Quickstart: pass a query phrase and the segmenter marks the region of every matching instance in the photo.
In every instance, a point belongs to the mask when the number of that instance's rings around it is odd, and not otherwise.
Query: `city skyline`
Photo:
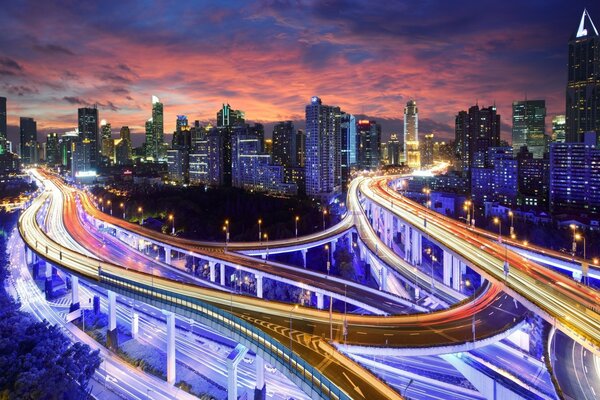
[[[213,7],[201,14],[185,4],[148,10],[128,4],[129,13],[121,13],[119,6],[95,9],[90,5],[48,7],[41,5],[26,8],[15,4],[7,4],[0,19],[9,33],[0,40],[0,90],[8,99],[9,138],[15,141],[19,117],[34,117],[40,133],[71,130],[77,124],[75,109],[97,103],[101,117],[117,128],[127,124],[138,142],[143,133],[152,95],[157,95],[165,105],[165,133],[170,134],[175,128],[176,115],[185,114],[192,120],[211,121],[222,102],[244,111],[251,121],[303,120],[303,107],[314,94],[356,115],[364,115],[383,124],[383,141],[393,132],[402,133],[402,109],[408,99],[416,98],[421,110],[420,120],[424,134],[434,129],[443,137],[452,138],[454,114],[477,101],[484,106],[496,102],[499,114],[509,116],[513,100],[545,98],[549,116],[565,113],[564,96],[567,58],[565,54],[569,37],[576,31],[583,8],[587,8],[593,20],[600,14],[598,7],[583,1],[575,4],[544,3],[546,13],[536,13],[537,6],[517,4],[488,5],[490,17],[478,15],[475,7],[438,4],[412,11],[401,3],[373,9],[366,4],[332,3],[304,6],[273,4]],[[342,69],[351,85],[340,85],[335,76]],[[510,138],[510,118],[504,118],[503,139]],[[126,17],[132,13],[145,17],[132,24]],[[89,22],[73,28],[72,20]],[[268,135],[273,128],[267,123]]]

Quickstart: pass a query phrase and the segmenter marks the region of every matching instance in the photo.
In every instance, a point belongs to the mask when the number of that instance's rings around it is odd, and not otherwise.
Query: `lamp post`
[[[509,272],[509,266],[507,254],[507,244],[505,240],[504,242],[505,254],[505,258],[503,268],[503,272],[506,280],[508,278]],[[500,244],[502,244],[503,243],[502,238],[502,222],[500,218],[496,217],[493,219],[495,225],[496,223],[499,227],[498,239]]]
[[[466,200],[464,204],[464,207],[467,211],[467,224],[469,224],[474,227],[475,227],[475,221],[474,202],[471,200]]]
[[[172,214],[171,213],[168,217],[169,221],[173,222],[172,223],[172,235],[175,235],[175,228],[174,215]]]
[[[112,204],[111,200],[108,200],[107,202],[107,206],[108,206],[110,210],[110,214],[111,216],[113,215]]]
[[[265,260],[268,260],[269,251],[268,238],[268,234],[266,233],[264,233],[263,238],[265,239],[266,243],[266,253]]]
[[[224,227],[223,229],[225,233],[226,244],[226,248],[229,241],[230,236],[229,232],[229,220],[227,219],[226,218]]]
[[[293,330],[292,323],[292,312],[296,311],[298,309],[298,305],[296,303],[290,310],[290,314],[289,318],[290,324],[289,336],[290,342],[290,358],[289,356],[290,364],[291,366],[292,360],[291,353],[293,353],[293,347],[292,328]]]
[[[325,217],[327,214],[327,209],[323,209],[322,218],[323,226],[323,230],[325,230]]]
[[[103,198],[99,198],[99,204],[100,202],[102,212],[104,212],[104,209]]]
[[[514,231],[514,214],[512,210],[511,209],[508,213],[508,214],[510,218],[510,234],[511,238],[515,238],[512,236],[515,236]]]
[[[431,189],[429,188],[425,188],[423,189],[423,193],[425,193],[426,197],[426,203],[425,203],[427,210],[425,211],[424,224],[425,229],[427,226],[427,217],[428,211],[430,207],[430,199]]]
[[[570,227],[573,232],[572,252],[573,259],[575,257],[577,244],[576,242],[576,238],[577,232],[576,234],[577,225],[573,224],[570,224]]]
[[[473,341],[475,344],[476,338],[475,319],[475,313],[473,313],[472,318],[472,329]],[[469,279],[466,279],[465,284],[466,287],[471,289],[471,295],[475,294],[474,293],[474,287],[471,287],[471,283]]]
[[[261,229],[262,219],[259,218],[258,221],[258,237],[260,243],[262,240]]]
[[[138,212],[140,215],[140,225],[143,225],[144,224],[143,213],[143,209],[140,205],[140,207],[138,207]]]
[[[122,209],[122,214],[124,220],[126,218],[125,213],[125,209],[124,204],[122,201],[120,204],[120,208]]]
[[[298,223],[300,218],[298,217],[300,216],[296,216],[295,219],[295,237],[298,238]]]
[[[327,265],[326,263],[327,271],[328,276],[330,272],[330,247],[327,243],[325,246],[325,249],[327,253]]]
[[[587,272],[586,259],[586,240],[584,236],[578,233],[576,234],[575,235],[575,240],[579,241],[580,240],[584,241],[583,242],[583,257],[582,270],[584,281],[584,283],[589,284],[588,271]]]

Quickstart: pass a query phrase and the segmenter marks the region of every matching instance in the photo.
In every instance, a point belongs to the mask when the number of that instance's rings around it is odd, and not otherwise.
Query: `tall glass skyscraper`
[[[356,165],[357,161],[357,142],[356,119],[354,115],[342,112],[341,117],[341,170],[342,190],[346,190],[349,179],[350,179],[352,167]]]
[[[99,138],[99,126],[98,111],[96,107],[78,108],[78,124],[79,140],[88,142],[89,150],[89,168],[94,170],[98,167],[100,155]]]
[[[37,123],[33,118],[21,117],[20,120],[20,144],[21,160],[24,165],[37,163]]]
[[[0,155],[7,152],[7,112],[6,105],[7,99],[4,97],[0,97]]]
[[[522,146],[527,146],[528,150],[532,153],[534,158],[542,158],[547,149],[548,140],[545,134],[545,125],[546,109],[544,100],[527,100],[523,101],[515,101],[512,106],[513,116],[512,141],[513,151],[516,156]]]
[[[341,189],[341,112],[339,107],[323,105],[319,97],[314,96],[306,107],[306,146],[305,150],[306,190],[307,195],[319,198],[323,201],[328,201]]]
[[[587,11],[584,10],[577,32],[570,39],[568,47],[568,77],[566,93],[566,142],[582,142],[584,133],[591,131],[600,132],[600,36]]]
[[[357,123],[356,134],[357,146],[357,167],[360,169],[366,169],[370,170],[378,168],[380,160],[381,132],[381,126],[374,121],[364,120],[359,120]]]
[[[154,160],[161,161],[166,161],[166,149],[164,143],[164,113],[163,104],[158,97],[152,95],[152,121],[153,139],[155,143],[155,155]]]
[[[404,149],[405,161],[410,168],[419,169],[421,165],[420,158],[419,140],[418,131],[418,109],[415,100],[409,100],[404,110]]]

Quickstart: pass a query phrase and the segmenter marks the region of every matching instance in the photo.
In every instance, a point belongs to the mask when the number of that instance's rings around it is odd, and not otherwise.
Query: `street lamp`
[[[298,235],[298,223],[300,218],[298,217],[300,216],[296,216],[295,219],[295,236],[297,239]]]
[[[107,205],[110,209],[110,214],[112,217],[113,212],[112,208],[112,204],[111,200],[108,200],[107,203]]]
[[[101,198],[99,198],[99,204],[100,202],[102,212],[104,212],[104,210],[103,199]]]
[[[508,216],[509,214],[511,224],[510,225],[510,236],[514,239],[515,234],[514,233],[514,214],[512,210],[511,209],[508,213]]]
[[[258,221],[258,237],[260,243],[262,239],[261,230],[262,219],[259,218]]]
[[[266,254],[265,259],[268,260],[269,251],[268,240],[268,234],[266,233],[264,233],[263,238],[265,239],[266,243]]]
[[[475,344],[476,339],[475,320],[475,313],[473,313],[472,316],[472,329],[473,341]],[[473,295],[475,290],[474,287],[471,287],[471,283],[469,279],[466,279],[465,281],[465,285],[467,289],[471,288],[471,295]]]
[[[289,358],[290,362],[290,366],[292,362],[293,345],[292,330],[292,312],[296,311],[298,309],[298,305],[296,303],[290,310],[290,317],[289,315],[290,325],[289,335],[290,341],[290,356]]]
[[[225,221],[225,225],[223,229],[225,233],[226,237],[226,248],[228,243],[230,235],[229,234],[229,221],[227,218]]]
[[[124,204],[122,201],[120,204],[120,208],[122,209],[123,219],[125,219],[125,211]]]
[[[468,210],[467,211],[467,224],[469,224],[474,227],[475,225],[475,221],[474,202],[471,200],[466,200],[464,204],[464,209]]]
[[[572,252],[572,256],[575,257],[577,244],[576,241],[576,234],[577,225],[573,224],[570,224],[570,227],[573,232]]]
[[[323,209],[322,217],[324,218],[322,219],[323,225],[323,230],[325,230],[325,217],[327,214],[327,209]]]
[[[327,269],[327,273],[329,276],[330,270],[330,246],[327,244],[325,244],[325,249],[327,252],[327,263],[326,265]]]
[[[140,215],[140,225],[143,225],[144,224],[143,213],[143,209],[140,205],[140,207],[138,207],[138,212]]]
[[[507,244],[505,240],[504,242],[505,254],[505,258],[503,267],[503,271],[505,278],[508,278],[509,272],[509,266],[507,254]],[[501,219],[497,217],[494,218],[494,223],[498,225],[499,225],[499,235],[498,233],[499,243],[502,244],[503,243],[502,238]]]
[[[172,235],[175,235],[175,231],[174,216],[175,215],[171,214],[168,217],[169,221],[173,222],[172,223]]]
[[[427,210],[425,211],[424,224],[425,229],[427,226],[427,216],[430,205],[431,204],[430,199],[431,189],[427,188],[424,188],[422,192],[426,194],[426,206]]]
[[[584,236],[578,233],[576,234],[575,235],[575,240],[579,241],[580,240],[584,241],[583,242],[583,256],[582,271],[584,275],[584,283],[585,283],[589,284],[588,271],[587,272],[586,259],[586,240]]]

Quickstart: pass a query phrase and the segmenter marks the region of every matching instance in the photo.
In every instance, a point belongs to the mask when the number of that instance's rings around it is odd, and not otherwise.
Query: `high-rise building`
[[[522,101],[515,101],[512,105],[513,120],[512,135],[512,144],[515,154],[518,153],[523,146],[527,146],[528,150],[533,154],[534,158],[541,159],[547,151],[548,140],[545,134],[545,121],[546,113],[545,100],[526,100]]]
[[[471,149],[471,140],[469,126],[469,114],[465,111],[460,111],[455,118],[455,157],[457,170],[466,173],[470,170],[472,150]]]
[[[54,166],[60,164],[60,156],[59,139],[57,133],[48,133],[46,140],[46,164],[49,166]]]
[[[0,97],[0,155],[1,155],[7,152],[7,105],[6,107],[7,99],[4,97]]]
[[[386,145],[387,149],[387,159],[389,165],[399,165],[401,162],[400,158],[401,152],[401,144],[396,133],[392,133],[389,140]]]
[[[273,134],[272,162],[276,165],[282,165],[286,167],[297,166],[297,146],[296,142],[297,136],[297,132],[292,121],[283,121],[277,123],[274,127]]]
[[[177,149],[182,149],[191,150],[192,146],[192,135],[191,128],[188,124],[188,118],[184,115],[178,115],[176,122],[176,129],[173,135],[172,142],[172,148]]]
[[[221,128],[224,127],[232,127],[241,124],[245,124],[245,115],[243,111],[237,110],[233,110],[229,104],[223,104],[222,109],[217,112],[217,127]]]
[[[109,165],[114,162],[114,140],[112,134],[111,124],[105,120],[101,120],[100,124],[101,138],[101,165]]]
[[[405,161],[410,168],[415,169],[421,168],[418,129],[418,109],[415,100],[409,100],[404,110],[404,149]]]
[[[166,147],[164,139],[164,108],[163,104],[157,96],[152,96],[152,125],[154,145],[155,151],[153,160],[157,161],[162,162],[166,161]]]
[[[341,130],[340,126],[341,112],[339,107],[323,105],[319,97],[314,96],[306,107],[305,111],[306,125],[305,172],[306,195],[316,197],[324,201],[330,200],[332,196],[339,192],[341,188]]]
[[[600,132],[600,36],[587,11],[584,9],[578,29],[571,37],[568,46],[568,77],[566,93],[566,142],[583,142],[583,133],[592,131]]]
[[[78,138],[72,143],[72,153],[71,172],[73,179],[85,178],[95,174],[95,169],[92,165],[93,151],[92,141],[86,138],[82,139]]]
[[[296,149],[297,153],[296,157],[297,161],[297,165],[300,167],[304,167],[305,165],[305,144],[306,138],[305,134],[303,130],[298,129],[297,131],[296,138]],[[265,147],[265,152],[269,153],[266,148]]]
[[[168,177],[170,181],[181,183],[189,183],[189,151],[184,147],[176,147],[178,148],[167,149],[167,165]]]
[[[123,146],[125,150],[122,150],[120,158],[115,155],[116,163],[119,165],[124,159],[127,164],[132,158],[132,148],[131,135],[130,130],[128,126],[122,126],[120,130],[120,134],[119,134],[121,141],[121,146]],[[119,160],[119,159],[123,160],[120,163]],[[115,154],[116,152],[116,146],[115,148]]]
[[[488,155],[484,158],[489,161],[487,166],[475,166],[471,168],[471,193],[473,201],[478,205],[482,205],[486,202],[497,202],[511,206],[516,204],[517,196],[517,161],[514,157],[512,147],[492,147],[488,149]]]
[[[373,170],[379,168],[380,157],[381,135],[381,125],[369,120],[359,120],[356,125],[356,136],[357,164],[357,168],[363,170]]]
[[[38,162],[37,157],[37,123],[33,118],[21,117],[20,120],[20,147],[21,163],[25,165],[33,164]]]
[[[540,159],[534,157],[533,153],[523,146],[517,154],[518,182],[518,205],[522,206],[543,207],[547,207],[548,203],[549,181],[549,160],[546,153],[545,157]]]
[[[72,169],[72,160],[74,145],[79,139],[79,133],[75,130],[63,134],[60,139],[60,164],[68,170],[71,171]]]
[[[565,115],[557,115],[552,118],[552,136],[551,141],[553,142],[564,143],[566,139],[566,120]]]
[[[344,192],[347,188],[348,183],[351,177],[351,171],[357,164],[357,143],[358,141],[356,119],[354,115],[343,112],[341,114],[340,126],[341,134],[341,167],[340,165],[342,189]]]
[[[424,136],[420,144],[421,148],[421,168],[431,167],[433,164],[433,133],[429,133]]]
[[[89,168],[95,170],[99,165],[100,152],[99,141],[99,126],[98,111],[96,107],[78,108],[78,129],[79,137],[81,141],[87,140],[86,144],[89,148],[90,155],[89,158]]]
[[[562,212],[579,214],[583,212],[595,214],[600,213],[600,151],[597,147],[597,132],[586,132],[583,137],[584,141],[580,143],[567,142],[563,143],[553,143],[550,147],[550,210],[554,213]]]
[[[468,112],[464,111],[460,111],[455,118],[455,150],[457,162],[457,166],[460,171],[468,175],[470,169],[475,167],[479,168],[490,167],[491,165],[487,159],[489,148],[500,146],[500,115],[498,115],[495,106],[480,109],[478,104],[469,108]]]

